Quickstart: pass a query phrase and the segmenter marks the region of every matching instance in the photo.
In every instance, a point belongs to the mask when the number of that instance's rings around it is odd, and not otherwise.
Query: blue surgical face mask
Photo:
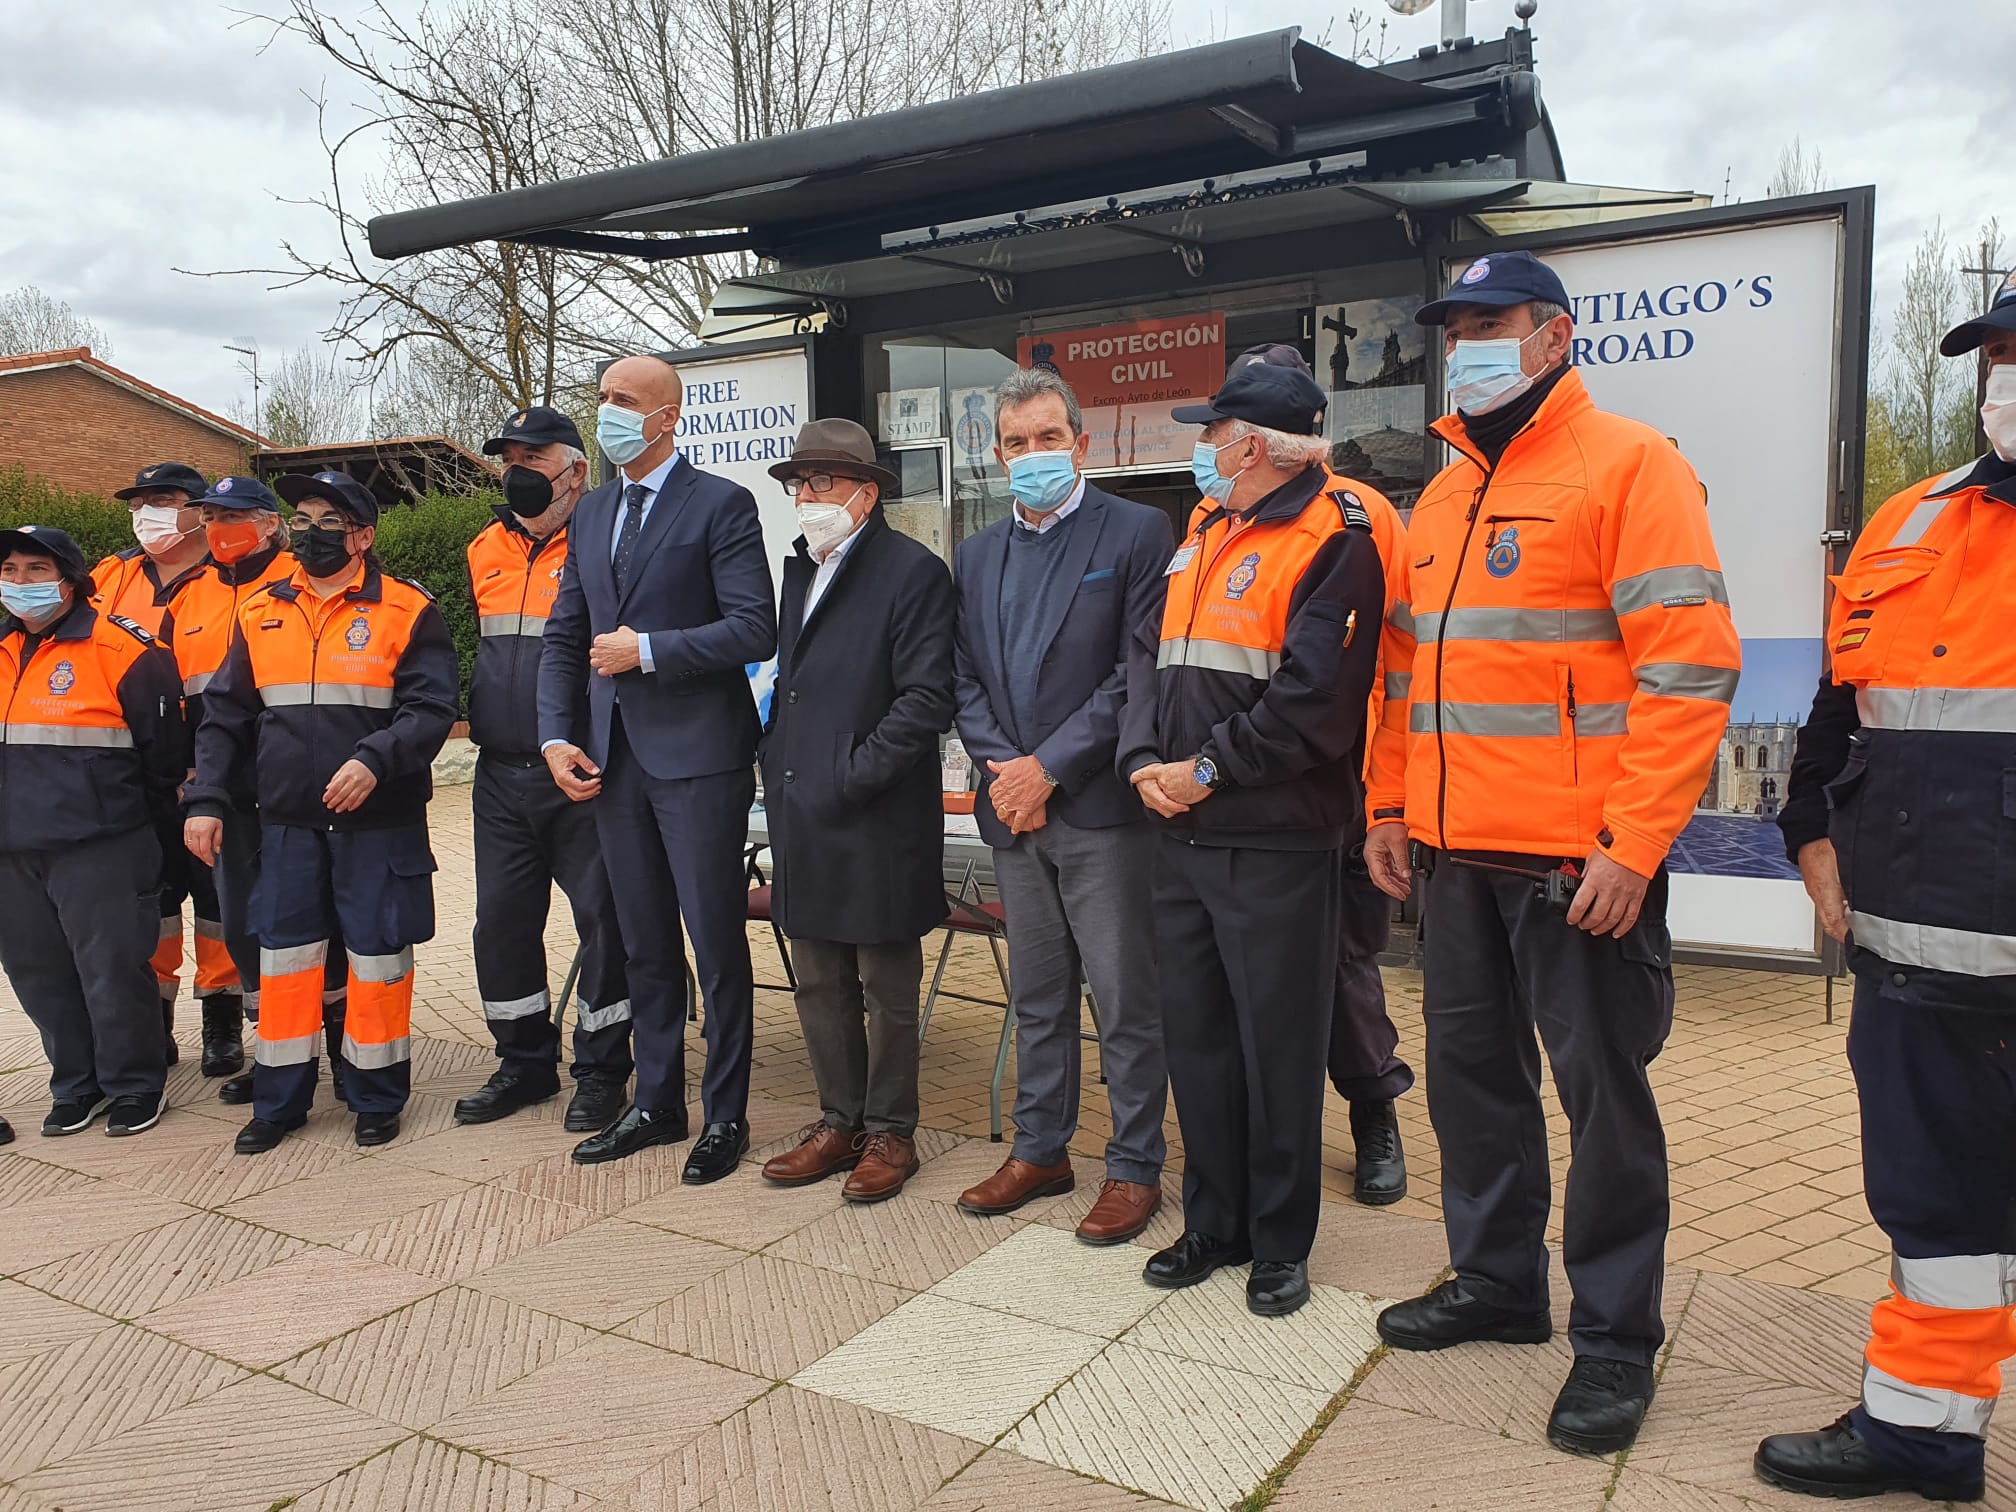
[[[1236,482],[1236,477],[1226,477],[1219,472],[1216,458],[1225,447],[1235,443],[1228,442],[1218,446],[1200,440],[1193,448],[1192,469],[1194,482],[1205,497],[1220,505],[1228,503]]]
[[[1535,380],[1523,371],[1522,356],[1524,345],[1537,331],[1524,340],[1513,338],[1477,341],[1458,341],[1446,362],[1447,393],[1454,408],[1468,414],[1485,414],[1530,390]]]
[[[62,607],[64,584],[56,581],[22,583],[0,583],[0,603],[13,615],[25,621],[42,621]]]
[[[1073,453],[1066,451],[1027,452],[1008,461],[1007,469],[1010,490],[1016,501],[1032,512],[1046,512],[1063,505],[1076,487],[1077,472]]]
[[[619,466],[632,462],[648,450],[651,443],[644,438],[643,429],[646,420],[662,412],[665,406],[644,415],[605,403],[599,407],[597,419],[597,441],[604,452]]]

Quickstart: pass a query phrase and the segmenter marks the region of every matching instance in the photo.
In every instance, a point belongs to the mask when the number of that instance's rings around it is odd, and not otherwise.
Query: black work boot
[[[1656,1389],[1650,1367],[1593,1356],[1578,1355],[1552,1409],[1547,1427],[1548,1440],[1556,1447],[1577,1454],[1607,1456],[1628,1448],[1634,1443]]]
[[[243,1004],[241,996],[235,993],[215,993],[200,1000],[202,1012],[202,1048],[201,1071],[205,1077],[227,1077],[244,1068],[244,1055],[242,1042]]]
[[[252,1103],[255,1091],[253,1070],[249,1068],[222,1082],[218,1089],[218,1101],[232,1105],[242,1105]]]
[[[1362,1205],[1389,1205],[1405,1196],[1407,1189],[1406,1166],[1393,1100],[1353,1102],[1349,1105],[1350,1124],[1357,1155],[1353,1197]]]
[[[174,1036],[174,1004],[172,1000],[162,1002],[162,1013],[166,1064],[171,1067],[179,1063],[179,1046]]]
[[[338,1105],[347,1105],[345,1094],[345,1063],[342,1051],[345,1033],[346,1001],[340,1000],[332,1004],[325,1004],[323,1010],[326,1049],[334,1095]]]
[[[1976,1502],[1985,1496],[1985,1472],[1980,1466],[1939,1478],[1897,1473],[1882,1464],[1855,1426],[1851,1414],[1845,1414],[1828,1427],[1811,1432],[1770,1435],[1761,1441],[1753,1459],[1753,1471],[1761,1480],[1788,1491],[1829,1499],[1854,1499],[1892,1492],[1914,1492],[1931,1501]]]

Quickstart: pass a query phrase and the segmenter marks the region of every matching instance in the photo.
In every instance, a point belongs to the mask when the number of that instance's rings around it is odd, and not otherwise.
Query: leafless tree
[[[89,346],[98,357],[110,359],[113,344],[100,327],[74,312],[69,305],[32,286],[24,286],[0,296],[0,356],[10,356]]]
[[[1785,198],[1823,191],[1830,186],[1820,151],[1816,148],[1809,155],[1801,138],[1795,136],[1792,142],[1781,149],[1776,169],[1765,191],[1766,198]]]
[[[307,344],[281,357],[266,380],[257,428],[274,447],[292,447],[366,439],[367,409],[355,365],[345,361],[324,345]]]
[[[1901,295],[1891,321],[1890,362],[1883,387],[1899,437],[1901,457],[1911,478],[1923,478],[1972,454],[1971,384],[1961,367],[1939,355],[1938,342],[1958,320],[1964,304],[1958,265],[1943,226],[1936,225],[1923,236],[1905,273]]]

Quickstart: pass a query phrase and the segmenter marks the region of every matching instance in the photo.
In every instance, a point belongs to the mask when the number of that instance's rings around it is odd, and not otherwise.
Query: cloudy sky
[[[246,401],[248,382],[224,344],[257,342],[270,356],[313,339],[331,317],[332,295],[314,288],[272,292],[267,279],[201,279],[174,270],[278,265],[278,244],[325,245],[326,218],[285,202],[319,192],[327,176],[309,98],[323,91],[325,71],[291,38],[261,52],[270,31],[215,0],[0,0],[0,292],[28,283],[68,302],[109,332],[120,366],[215,409]],[[1822,152],[1831,182],[1878,186],[1877,304],[1886,307],[1914,240],[1935,219],[1966,235],[1992,212],[2016,230],[2006,159],[2016,99],[2006,61],[2006,0],[1543,0],[1535,24],[1543,84],[1572,177],[1584,182],[1685,189],[1756,198],[1793,137]],[[1334,11],[1289,0],[1178,1],[1178,36],[1194,40],[1296,24],[1320,36]],[[1392,50],[1401,54],[1440,36],[1435,12],[1392,24]],[[1512,0],[1471,0],[1471,30],[1493,36],[1512,23]],[[331,77],[327,88],[340,108],[345,82]],[[1383,0],[1355,0],[1384,15]]]

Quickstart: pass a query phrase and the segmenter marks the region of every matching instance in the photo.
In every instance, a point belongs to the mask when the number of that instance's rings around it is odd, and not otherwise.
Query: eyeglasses
[[[801,491],[809,488],[815,494],[825,494],[831,492],[837,484],[856,481],[825,473],[816,473],[781,479],[781,485],[787,496],[795,499]]]
[[[297,513],[289,522],[289,528],[295,530],[312,530],[331,535],[344,535],[353,527],[350,522],[340,520],[334,521],[318,521]]]

